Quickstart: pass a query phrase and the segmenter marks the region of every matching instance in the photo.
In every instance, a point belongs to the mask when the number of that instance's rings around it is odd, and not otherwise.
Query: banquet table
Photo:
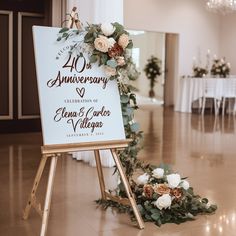
[[[191,113],[192,111],[192,103],[196,101],[200,98],[203,97],[205,89],[205,82],[207,81],[211,81],[214,83],[215,91],[214,97],[220,100],[224,96],[226,92],[226,88],[234,81],[236,81],[236,76],[233,78],[202,78],[181,78],[180,82],[179,91],[177,99],[177,103],[175,109],[177,111]]]

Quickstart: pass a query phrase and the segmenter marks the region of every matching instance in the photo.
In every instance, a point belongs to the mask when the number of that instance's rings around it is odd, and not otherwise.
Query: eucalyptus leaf
[[[129,123],[129,119],[128,116],[123,116],[123,121],[124,125],[127,125]]]
[[[101,57],[100,57],[102,64],[106,64],[106,63],[108,59],[108,58],[107,54],[103,53],[100,54]]]
[[[160,210],[156,209],[158,208],[153,208],[153,210],[152,208],[150,212],[153,214],[155,213],[159,215],[160,217]]]
[[[153,213],[152,215],[151,213],[151,218],[156,221],[158,221],[160,218],[160,214],[158,213]]]
[[[107,61],[106,64],[111,67],[114,68],[116,68],[118,64],[117,64],[116,60],[112,59],[111,59]]]
[[[67,33],[64,33],[63,32],[62,37],[66,37],[70,34]]]
[[[92,57],[91,55],[89,59],[90,63],[94,63],[97,62],[98,58],[96,55],[92,55]]]
[[[138,123],[133,123],[131,126],[131,128],[132,132],[138,133],[136,132],[138,132],[140,128]]]
[[[201,200],[202,203],[207,204],[208,203],[208,199],[204,198]]]
[[[92,43],[94,40],[93,33],[87,33],[84,38],[84,42],[87,43]]]
[[[129,101],[129,96],[123,94],[123,95],[120,96],[121,103],[128,103]]]
[[[62,28],[59,32],[59,33],[63,33],[69,30],[69,28],[66,27]]]
[[[150,215],[149,214],[145,214],[145,218],[149,221],[153,220],[152,219]]]
[[[129,43],[126,48],[128,49],[132,49],[133,47],[133,43],[131,39],[129,42]]]

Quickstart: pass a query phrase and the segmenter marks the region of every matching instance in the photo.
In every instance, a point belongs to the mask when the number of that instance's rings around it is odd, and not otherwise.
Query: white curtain
[[[118,22],[122,24],[123,24],[123,0],[67,0],[67,12],[71,11],[73,7],[77,7],[78,13],[79,11],[80,20],[85,23],[87,22],[92,23],[114,22]]]
[[[123,0],[67,0],[67,12],[70,13],[73,7],[77,7],[79,15],[80,20],[83,24],[87,22],[89,23],[118,22],[123,24]],[[84,152],[77,152],[72,154],[73,158],[87,162],[92,166],[96,166],[95,158],[94,157],[94,153],[90,151]],[[109,150],[102,150],[100,152],[102,165],[108,167],[113,167],[114,163],[113,159]]]

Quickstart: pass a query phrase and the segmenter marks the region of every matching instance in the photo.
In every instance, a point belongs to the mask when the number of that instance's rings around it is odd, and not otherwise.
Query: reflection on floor
[[[160,107],[151,108],[146,107],[138,112],[137,117],[145,133],[144,148],[139,155],[141,159],[156,164],[163,162],[171,164],[174,170],[178,170],[182,176],[189,176],[189,180],[196,192],[203,196],[207,196],[212,202],[216,202],[219,208],[214,216],[199,216],[197,220],[179,225],[169,224],[159,228],[150,223],[146,223],[146,229],[141,231],[134,227],[127,215],[114,213],[110,210],[104,211],[96,207],[94,200],[100,197],[96,170],[86,164],[64,157],[59,160],[56,177],[49,222],[48,236],[100,235],[105,236],[117,235],[142,236],[158,235],[167,236],[215,236],[219,235],[230,236],[235,235],[236,229],[236,174],[235,170],[236,162],[235,154],[236,150],[236,123],[233,116],[220,117],[216,119],[212,115],[207,115],[203,118],[197,114],[174,113],[171,109],[164,110]],[[33,209],[28,222],[21,219],[22,210],[25,205],[40,159],[41,134],[19,134],[17,135],[0,135],[0,182],[1,186],[0,205],[0,235],[15,236],[30,236],[39,235],[41,220]],[[43,202],[43,195],[47,181],[45,173],[38,191],[39,201]],[[109,178],[114,170],[105,168],[108,185],[115,186],[116,178]],[[48,167],[45,172],[48,173]]]

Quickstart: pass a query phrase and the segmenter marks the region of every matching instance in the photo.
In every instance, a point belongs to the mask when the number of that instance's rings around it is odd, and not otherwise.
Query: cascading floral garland
[[[84,40],[83,44],[87,45],[90,57],[90,63],[98,63],[99,66],[103,66],[106,75],[112,80],[117,80],[119,90],[124,126],[126,137],[133,140],[125,150],[119,152],[119,156],[124,167],[129,181],[136,198],[140,211],[145,221],[152,221],[159,225],[169,222],[180,223],[188,220],[192,220],[194,216],[199,213],[212,213],[216,210],[216,206],[209,204],[207,199],[194,194],[193,190],[186,180],[180,178],[179,174],[171,174],[170,170],[166,168],[161,168],[143,163],[137,159],[137,155],[142,145],[142,133],[139,129],[139,125],[134,120],[134,111],[138,108],[135,95],[132,91],[132,87],[129,82],[137,79],[139,74],[132,60],[130,50],[133,46],[128,33],[120,23],[114,23],[112,24],[93,24],[89,25],[83,29],[76,29],[62,28],[59,32],[58,41],[65,40],[71,37],[75,38],[80,34],[84,34]],[[123,211],[128,212],[133,216],[132,212],[130,208],[111,201],[98,200],[97,203],[101,204],[104,208],[111,207],[116,207],[121,212]],[[121,197],[127,196],[121,182],[114,192]],[[74,40],[70,48],[69,54],[75,52],[81,48],[81,44]],[[137,169],[141,169],[145,172],[135,180],[134,175]],[[81,50],[77,51],[81,54]]]

